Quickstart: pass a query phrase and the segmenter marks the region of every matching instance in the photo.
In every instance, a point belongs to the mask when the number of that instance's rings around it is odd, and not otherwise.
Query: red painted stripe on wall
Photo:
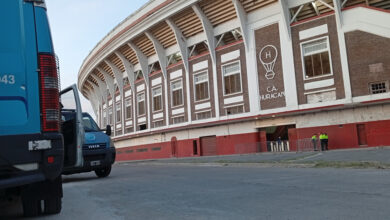
[[[390,120],[377,121],[356,123],[338,125],[313,127],[293,129],[289,129],[289,133],[290,151],[297,151],[297,140],[308,139],[315,133],[326,132],[329,136],[329,149],[357,148],[362,147],[390,146]],[[170,141],[158,143],[117,149],[117,161],[140,160],[179,157],[197,157],[202,156],[202,148],[200,138],[193,139],[177,140],[175,150]],[[266,136],[264,131],[251,133],[234,135],[218,136],[216,138],[217,147],[216,148],[216,155],[246,154],[253,153],[264,152],[267,150],[265,142]],[[359,140],[357,128],[358,125],[364,125],[365,129],[365,138],[367,141],[367,145],[359,145]]]

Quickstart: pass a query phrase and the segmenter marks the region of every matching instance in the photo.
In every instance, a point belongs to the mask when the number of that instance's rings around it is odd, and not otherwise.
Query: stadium
[[[78,89],[91,102],[100,128],[112,125],[114,142],[117,149],[117,160],[133,160],[163,158],[255,153],[259,152],[311,150],[311,135],[326,132],[329,136],[329,149],[353,148],[390,145],[390,1],[386,0],[171,0],[150,0],[148,3],[120,23],[97,44],[83,62],[78,75]]]

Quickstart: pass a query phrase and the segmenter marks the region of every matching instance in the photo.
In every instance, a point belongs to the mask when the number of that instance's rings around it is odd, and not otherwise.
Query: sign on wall
[[[262,110],[284,107],[286,106],[284,84],[282,64],[280,53],[280,44],[279,29],[278,24],[273,24],[266,27],[259,29],[255,31],[256,48],[259,79],[260,104]]]
[[[264,47],[263,47],[260,52],[259,55],[259,59],[260,61],[263,65],[266,72],[265,77],[269,80],[274,79],[276,73],[274,72],[274,68],[276,60],[278,56],[277,48],[273,45],[268,45]]]

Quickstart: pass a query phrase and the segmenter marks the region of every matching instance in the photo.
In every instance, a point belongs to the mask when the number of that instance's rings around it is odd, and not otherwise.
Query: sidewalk
[[[321,152],[291,152],[265,153],[238,155],[213,156],[182,158],[175,158],[151,160],[133,161],[120,162],[120,164],[157,165],[185,165],[218,166],[241,166],[245,165],[258,166],[270,166],[293,167],[325,167],[348,168],[377,168],[390,169],[390,147],[372,147],[370,148],[348,149],[336,150]]]

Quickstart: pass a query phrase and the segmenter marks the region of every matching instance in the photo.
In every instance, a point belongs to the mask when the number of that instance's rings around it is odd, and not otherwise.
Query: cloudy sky
[[[147,2],[147,0],[65,0],[46,0],[54,45],[55,51],[60,60],[61,82],[61,87],[65,88],[72,84],[77,83],[77,75],[80,67],[84,59],[100,40],[114,28],[119,23]],[[89,101],[82,97],[82,104],[83,111],[86,111],[93,115],[93,111]]]

